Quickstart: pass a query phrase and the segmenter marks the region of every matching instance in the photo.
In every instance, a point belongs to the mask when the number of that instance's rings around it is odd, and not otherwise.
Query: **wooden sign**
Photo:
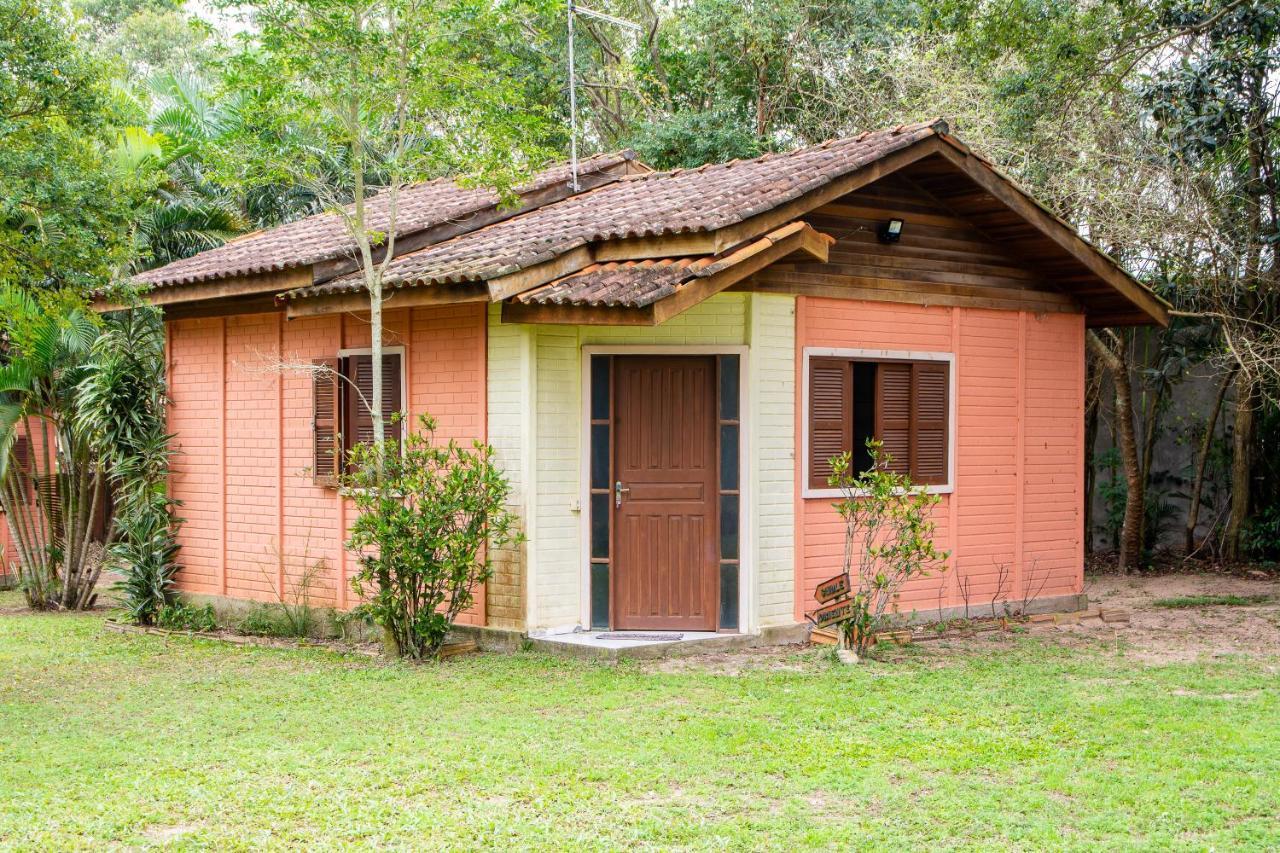
[[[824,603],[850,592],[850,577],[846,572],[820,583],[815,591],[815,598],[820,603]]]
[[[810,615],[810,619],[816,627],[820,628],[847,620],[854,615],[854,599],[846,599],[819,609]]]

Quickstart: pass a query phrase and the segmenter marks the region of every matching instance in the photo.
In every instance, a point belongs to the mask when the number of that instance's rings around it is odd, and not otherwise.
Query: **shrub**
[[[197,607],[179,601],[161,606],[157,614],[157,626],[170,630],[197,631],[209,632],[217,629],[216,617],[212,606]]]
[[[844,570],[850,577],[853,616],[840,624],[842,646],[862,658],[870,648],[875,632],[885,625],[887,609],[895,607],[902,586],[911,579],[928,575],[933,571],[944,571],[948,553],[936,551],[933,542],[935,525],[929,516],[941,498],[912,483],[910,476],[890,470],[891,457],[882,453],[881,443],[872,439],[866,443],[873,463],[867,470],[853,474],[849,452],[833,459],[833,474],[828,482],[843,493],[835,505],[845,525]]]
[[[491,553],[518,542],[517,519],[505,507],[511,487],[493,462],[493,447],[474,441],[469,449],[452,440],[440,445],[434,440],[435,421],[423,415],[418,430],[407,436],[401,453],[375,444],[357,446],[351,454],[349,474],[343,476],[343,487],[359,511],[346,547],[358,555],[360,566],[351,580],[353,591],[367,602],[359,609],[383,629],[384,643],[395,654],[416,659],[436,656],[459,613],[471,605],[474,587],[491,575]]]
[[[161,314],[152,307],[138,307],[110,316],[92,347],[90,369],[78,388],[80,404],[75,424],[78,431],[91,439],[107,470],[115,502],[113,540],[108,549],[110,560],[123,579],[114,586],[128,615],[138,624],[154,624],[161,609],[175,601],[174,579],[178,570],[176,533],[180,520],[173,515],[176,504],[167,494],[172,435],[167,432],[167,391],[163,373],[164,331]]]
[[[283,615],[279,607],[273,604],[262,603],[253,605],[244,615],[235,628],[242,634],[259,636],[278,637],[294,636],[290,625]]]

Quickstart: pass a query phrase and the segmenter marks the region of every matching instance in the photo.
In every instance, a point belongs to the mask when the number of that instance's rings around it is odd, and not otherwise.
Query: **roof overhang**
[[[504,322],[520,323],[653,326],[664,322],[776,262],[797,254],[809,261],[826,262],[833,238],[818,232],[804,222],[792,222],[721,256],[698,258],[663,258],[661,268],[672,271],[660,283],[650,283],[653,260],[633,260],[594,265],[523,293],[504,303],[502,313]],[[607,280],[597,287],[594,280]]]

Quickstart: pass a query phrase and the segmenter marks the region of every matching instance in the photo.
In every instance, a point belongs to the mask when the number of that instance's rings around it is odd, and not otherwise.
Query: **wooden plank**
[[[1077,306],[1045,304],[1016,298],[996,299],[973,296],[930,292],[897,291],[874,287],[793,284],[781,284],[766,282],[753,278],[735,285],[735,290],[780,293],[883,302],[892,302],[925,306],[938,306],[1009,310],[1025,310],[1037,313],[1082,313],[1083,309]]]
[[[814,597],[820,603],[825,603],[833,599],[849,593],[851,588],[849,574],[846,572],[822,582],[815,589]]]
[[[488,280],[488,292],[491,301],[497,302],[579,271],[594,262],[594,253],[589,246],[579,246],[552,259],[513,273]]]
[[[717,232],[700,232],[607,241],[596,245],[594,255],[597,262],[602,262],[717,254]]]
[[[1082,313],[1085,309],[1069,295],[1050,291],[1019,288],[1006,288],[912,280],[902,280],[880,277],[847,275],[839,273],[824,274],[805,272],[793,273],[769,269],[751,279],[757,289],[772,292],[791,292],[809,295],[839,295],[852,289],[871,290],[898,295],[917,304],[941,304],[927,298],[939,296],[960,296],[976,299],[986,299],[1020,305],[1043,306],[1041,310],[1057,309]],[[924,298],[924,302],[915,302],[916,297]]]
[[[507,323],[520,323],[566,325],[633,326],[652,326],[657,324],[652,305],[642,308],[620,307],[610,308],[574,305],[551,305],[529,304],[507,301],[502,304],[502,322]]]
[[[311,267],[297,267],[289,269],[187,284],[158,287],[140,295],[149,304],[163,306],[255,295],[274,294],[312,283]],[[93,308],[100,312],[119,310],[124,305],[107,299],[98,299],[93,302]]]
[[[284,309],[278,304],[274,295],[253,295],[186,303],[176,303],[162,307],[164,317],[169,320],[198,319],[264,313],[279,313]]]
[[[810,620],[818,629],[845,621],[854,615],[855,602],[851,599],[846,599],[818,609],[808,616]]]
[[[423,285],[415,287],[391,289],[384,291],[384,309],[393,309],[437,305],[480,302],[489,302],[488,290],[480,283],[457,285]],[[363,289],[357,292],[290,300],[286,304],[286,319],[292,319],[352,312],[367,312],[369,308],[369,296]]]
[[[937,153],[949,146],[936,136],[930,136],[831,182],[799,198],[717,232],[719,246],[718,251],[722,251],[754,235],[762,233],[789,221],[802,218],[806,214],[900,169]]]

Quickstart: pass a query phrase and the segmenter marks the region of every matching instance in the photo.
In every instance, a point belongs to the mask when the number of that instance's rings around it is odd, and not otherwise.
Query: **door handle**
[[[622,481],[618,480],[615,484],[615,508],[620,507],[622,502],[623,495],[630,493],[631,489],[623,486]]]

